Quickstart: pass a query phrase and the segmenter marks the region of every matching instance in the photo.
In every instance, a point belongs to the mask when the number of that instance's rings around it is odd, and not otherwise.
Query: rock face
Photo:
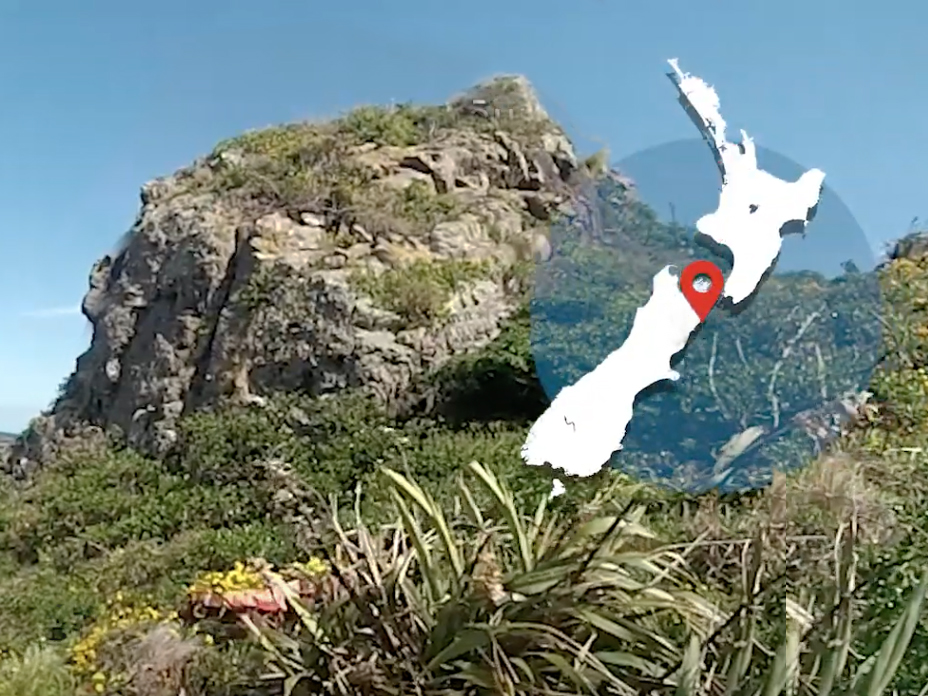
[[[8,458],[11,450],[16,440],[16,436],[12,434],[0,432],[0,462],[6,461]]]
[[[493,79],[441,107],[363,108],[330,123],[294,125],[250,133],[219,145],[211,155],[172,175],[144,185],[141,210],[120,251],[99,260],[92,270],[82,310],[94,327],[91,347],[80,358],[62,396],[17,445],[6,469],[20,475],[53,455],[68,439],[116,429],[130,445],[150,454],[164,453],[175,441],[177,419],[185,413],[221,403],[261,403],[265,395],[278,390],[304,390],[315,395],[348,387],[361,387],[388,404],[398,403],[415,379],[457,354],[490,342],[517,305],[523,268],[550,252],[544,227],[554,213],[569,211],[572,188],[582,174],[568,139],[540,106],[529,84],[521,77]]]

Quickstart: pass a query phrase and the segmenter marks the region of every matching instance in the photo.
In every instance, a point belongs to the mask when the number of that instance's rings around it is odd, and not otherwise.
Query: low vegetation
[[[64,453],[27,482],[0,481],[0,696],[107,696],[438,695],[662,694],[747,696],[924,694],[928,678],[928,623],[923,612],[928,562],[928,330],[928,256],[896,259],[879,273],[885,306],[880,363],[871,381],[873,410],[821,455],[785,466],[755,490],[694,492],[657,484],[659,461],[648,458],[568,484],[564,496],[550,498],[551,471],[523,466],[518,453],[529,426],[547,404],[525,305],[491,345],[447,364],[424,385],[421,401],[399,416],[350,391],[314,399],[302,394],[272,394],[266,404],[198,412],[184,417],[174,451],[157,460],[116,444]],[[370,173],[344,154],[365,142],[401,147],[434,139],[466,122],[478,131],[510,123],[527,142],[540,135],[537,122],[505,110],[488,117],[455,107],[365,107],[331,123],[288,126],[244,135],[215,148],[214,178],[199,183],[274,210],[307,204],[335,207],[345,223],[412,234],[459,212],[452,200],[420,185],[398,192],[370,188]],[[357,289],[413,326],[441,321],[456,290],[499,269],[485,264],[414,259],[376,274],[357,272],[351,278]],[[562,304],[599,311],[606,305],[615,334],[591,337],[566,330],[545,338],[551,364],[574,370],[577,345],[595,353],[615,341],[641,300],[642,277],[630,263],[620,272],[579,244],[559,271],[597,270],[612,304],[586,294],[553,298]],[[851,311],[868,287],[862,277],[772,280],[755,311],[792,322],[791,307],[826,298]],[[660,224],[649,212],[626,209],[603,221],[608,228],[638,227],[615,243],[652,267],[685,251],[683,230]],[[678,410],[700,428],[778,419],[768,401],[717,397],[697,378]],[[768,372],[776,359],[762,353],[749,360],[731,359],[711,377],[735,385],[757,378],[747,363]],[[820,386],[819,359],[783,375],[793,403]],[[677,433],[654,428],[655,442],[638,433],[637,449],[687,457]],[[241,297],[256,308],[271,298],[275,278],[265,273]],[[854,349],[827,356],[838,376],[860,370]],[[708,342],[687,358],[700,365],[715,358],[703,350]],[[636,416],[642,423],[657,416],[645,407]],[[601,157],[586,162],[589,172],[601,171]],[[827,327],[840,334],[843,318]]]
[[[438,223],[453,219],[463,210],[461,204],[453,195],[446,193],[437,193],[422,181],[413,181],[401,190],[376,183],[364,187],[344,187],[333,190],[332,204],[341,214],[344,227],[349,229],[354,225],[360,225],[368,234],[378,238],[422,238]]]
[[[379,274],[369,271],[358,271],[352,277],[353,284],[359,292],[369,296],[376,305],[397,313],[412,327],[431,325],[449,316],[454,295],[474,281],[487,278],[493,269],[491,263],[462,260],[435,260],[420,258],[405,263],[401,262]]]
[[[572,483],[566,496],[548,501],[548,474],[521,466],[516,453],[533,415],[544,403],[528,346],[528,316],[524,314],[486,351],[459,359],[436,377],[438,400],[452,419],[424,414],[408,420],[394,420],[364,399],[348,394],[316,400],[281,395],[269,407],[196,414],[186,419],[178,452],[160,462],[117,448],[65,457],[24,487],[4,483],[0,514],[4,580],[0,585],[0,641],[6,649],[2,688],[17,689],[28,674],[41,674],[42,693],[72,693],[69,679],[96,694],[140,693],[137,662],[154,645],[177,661],[161,669],[191,694],[271,693],[286,682],[298,693],[390,693],[397,685],[417,683],[423,693],[546,693],[634,693],[645,690],[700,693],[736,683],[748,694],[766,681],[808,693],[834,680],[836,693],[878,693],[894,670],[897,693],[917,693],[925,681],[926,626],[918,611],[926,556],[920,417],[928,396],[895,375],[915,367],[887,363],[874,379],[880,415],[807,470],[784,474],[759,494],[693,496],[654,489],[615,472]],[[221,593],[273,581],[273,575],[245,572],[242,563],[257,557],[280,567],[312,556],[326,558],[336,574],[327,598],[308,603],[291,595],[283,624],[238,616],[239,633],[218,630],[205,619],[178,618],[191,588],[208,581]],[[899,324],[899,353],[918,350],[918,333]],[[221,580],[230,571],[251,579],[245,584]],[[895,275],[889,273],[886,299],[894,302]],[[881,655],[868,673],[863,656]],[[900,312],[901,322],[919,320]]]
[[[238,203],[255,210],[324,210],[349,214],[357,208],[367,224],[376,225],[376,214],[385,202],[391,208],[398,207],[413,215],[395,215],[390,219],[415,225],[417,218],[442,216],[455,204],[449,196],[442,194],[423,195],[421,191],[414,190],[415,200],[400,200],[389,191],[371,192],[372,171],[357,160],[356,155],[360,146],[404,147],[437,142],[450,134],[471,133],[488,137],[501,130],[525,146],[539,146],[544,134],[558,131],[557,126],[544,114],[529,117],[520,105],[524,102],[516,82],[501,80],[487,97],[488,108],[475,107],[469,98],[443,106],[402,104],[389,107],[361,106],[334,120],[289,124],[252,131],[219,143],[209,157],[211,174],[199,169],[190,171],[188,191],[207,190],[236,197]]]
[[[769,596],[764,577],[781,553],[769,522],[742,544],[740,579],[722,597],[719,584],[694,571],[688,557],[706,552],[705,538],[674,545],[654,532],[641,486],[615,475],[571,503],[551,501],[544,490],[517,497],[494,471],[474,462],[458,472],[456,486],[423,486],[392,468],[380,466],[374,474],[397,516],[388,525],[370,525],[366,504],[310,494],[315,505],[295,556],[310,559],[303,572],[316,589],[302,595],[265,561],[232,562],[223,571],[191,574],[178,587],[173,606],[204,592],[229,599],[268,587],[284,601],[274,617],[255,609],[237,612],[232,621],[241,630],[229,632],[229,624],[153,606],[150,599],[133,602],[117,591],[72,638],[67,667],[60,648],[34,642],[2,661],[9,689],[31,677],[45,693],[69,693],[75,682],[88,693],[120,694],[213,693],[372,694],[414,691],[425,694],[468,693],[712,693],[717,688],[735,694],[778,693],[786,689],[807,693],[880,693],[891,683],[918,628],[918,618],[928,580],[922,573],[914,589],[902,594],[892,630],[861,661],[852,649],[860,635],[855,598],[861,542],[854,516],[831,541],[830,582],[790,584],[789,593]],[[782,615],[760,611],[768,599],[784,602]]]

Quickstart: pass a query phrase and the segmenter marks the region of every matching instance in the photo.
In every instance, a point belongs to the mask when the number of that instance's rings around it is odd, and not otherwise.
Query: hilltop
[[[17,459],[26,470],[52,455],[60,441],[118,431],[128,444],[145,453],[165,454],[176,441],[179,416],[219,405],[257,403],[274,391],[302,391],[315,396],[346,388],[362,388],[390,407],[401,408],[405,392],[423,375],[437,369],[454,356],[485,345],[500,334],[501,324],[516,311],[532,261],[548,247],[546,225],[552,216],[570,211],[571,193],[586,174],[563,130],[548,117],[525,78],[503,77],[478,86],[442,106],[362,107],[335,121],[287,125],[246,134],[219,144],[208,157],[143,187],[141,211],[121,250],[95,264],[82,309],[94,327],[94,341],[48,414],[35,421]]]

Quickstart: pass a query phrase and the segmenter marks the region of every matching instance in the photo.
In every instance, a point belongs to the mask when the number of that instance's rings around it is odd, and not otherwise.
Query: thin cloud
[[[76,305],[55,307],[32,310],[22,313],[22,316],[30,318],[49,318],[71,316],[76,316],[81,314],[81,305]]]

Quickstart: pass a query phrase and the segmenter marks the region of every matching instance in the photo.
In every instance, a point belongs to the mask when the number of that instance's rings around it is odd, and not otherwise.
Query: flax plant
[[[819,612],[812,601],[801,602],[793,598],[785,598],[786,632],[776,649],[761,645],[757,639],[760,616],[755,602],[747,602],[727,623],[735,626],[734,636],[718,647],[713,639],[702,644],[697,638],[691,639],[684,658],[670,681],[676,683],[675,696],[705,696],[717,694],[727,696],[880,696],[886,692],[901,664],[918,622],[928,587],[928,569],[901,615],[876,654],[862,660],[851,661],[857,565],[855,550],[857,539],[856,522],[852,519],[838,531],[835,546],[835,576],[833,585],[825,589]],[[763,568],[763,535],[758,535],[745,555],[742,595],[749,598],[758,598]],[[921,693],[928,693],[928,684]]]
[[[344,530],[336,510],[329,515],[328,531],[335,536],[326,553],[340,590],[310,608],[288,592],[293,609],[303,618],[299,630],[286,635],[250,626],[273,657],[276,678],[284,682],[286,694],[504,694],[515,696],[542,694],[639,694],[683,657],[681,637],[690,632],[704,639],[721,617],[713,606],[700,597],[685,570],[683,555],[660,547],[641,522],[644,509],[631,505],[619,487],[609,487],[588,504],[580,520],[552,512],[545,496],[531,513],[518,510],[509,488],[490,471],[474,461],[467,469],[471,481],[460,480],[458,498],[446,513],[417,483],[389,468],[381,471],[397,509],[397,524],[375,531],[362,524]],[[475,502],[479,498],[493,501],[483,509]]]

